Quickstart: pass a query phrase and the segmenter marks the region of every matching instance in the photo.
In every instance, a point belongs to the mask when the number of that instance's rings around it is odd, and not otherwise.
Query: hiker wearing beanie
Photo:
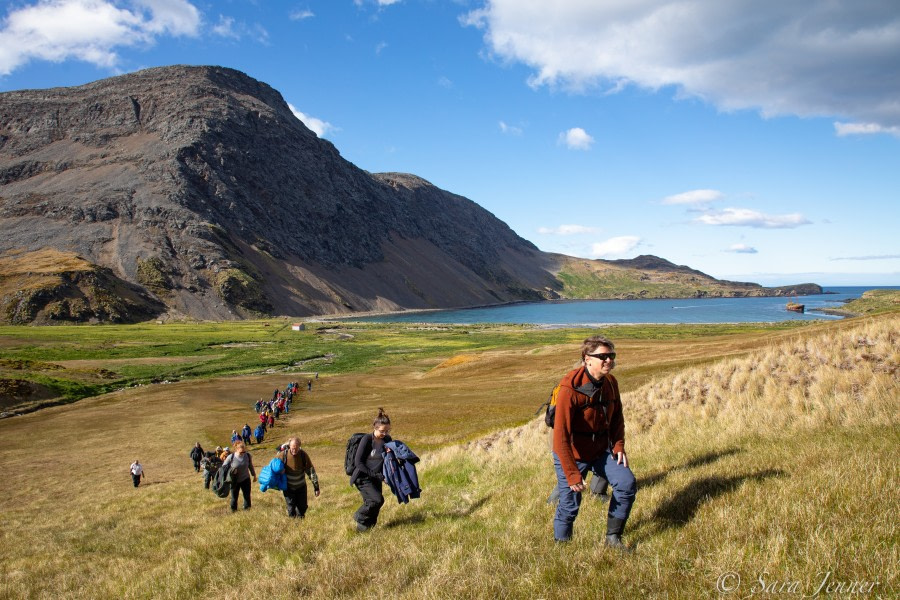
[[[391,429],[390,419],[383,409],[379,407],[379,412],[373,423],[373,433],[364,435],[359,442],[354,462],[354,472],[351,478],[351,484],[355,484],[361,495],[363,503],[356,512],[354,516],[357,526],[357,531],[364,532],[375,526],[380,510],[384,503],[384,498],[382,492],[382,484],[384,477],[382,473],[384,445],[391,440],[389,433]]]
[[[624,445],[624,421],[617,381],[609,372],[615,367],[614,343],[603,336],[593,336],[582,342],[582,366],[566,374],[561,381],[557,398],[553,440],[553,459],[558,481],[559,499],[553,526],[555,539],[560,542],[570,541],[574,522],[578,514],[585,485],[584,478],[588,471],[605,478],[613,488],[609,506],[606,539],[606,544],[617,549],[625,549],[621,536],[636,494],[636,480],[629,467]]]
[[[287,489],[283,491],[286,503],[288,517],[304,518],[308,507],[306,477],[308,476],[313,485],[315,497],[319,497],[320,493],[318,477],[309,456],[301,447],[301,442],[298,435],[290,438],[288,443],[279,457],[285,465],[285,471],[287,482]]]

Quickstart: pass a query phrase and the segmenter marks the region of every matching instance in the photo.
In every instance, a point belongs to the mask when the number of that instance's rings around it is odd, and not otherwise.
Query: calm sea
[[[826,294],[796,297],[798,302],[805,304],[807,313],[795,313],[784,309],[788,298],[743,298],[616,300],[578,300],[523,303],[481,308],[403,313],[352,319],[370,322],[421,322],[455,324],[490,323],[526,323],[553,326],[587,326],[612,323],[707,323],[774,322],[792,320],[840,319],[814,310],[825,308],[839,308],[848,300],[857,298],[868,289],[900,289],[896,286],[870,286],[866,287],[825,287]]]

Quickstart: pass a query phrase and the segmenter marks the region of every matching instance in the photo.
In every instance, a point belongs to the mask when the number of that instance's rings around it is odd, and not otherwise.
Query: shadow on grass
[[[707,465],[717,461],[723,458],[737,454],[742,451],[738,448],[729,448],[716,452],[711,452],[694,458],[681,465],[675,466],[667,470],[641,477],[637,479],[637,485],[639,490],[648,488],[661,482],[673,471],[680,470],[685,470]]]
[[[639,530],[648,526],[648,531],[641,533],[636,537],[646,539],[667,529],[683,527],[693,519],[701,505],[719,496],[733,491],[745,482],[761,483],[770,478],[783,476],[787,473],[779,469],[769,469],[755,473],[732,477],[712,476],[695,479],[659,506],[650,517],[639,519],[634,525],[634,529]]]
[[[488,495],[477,500],[470,505],[461,509],[442,512],[433,512],[428,510],[424,510],[402,518],[391,520],[382,526],[387,529],[408,525],[420,524],[430,519],[444,519],[455,520],[469,517],[476,511],[489,501],[492,496]]]

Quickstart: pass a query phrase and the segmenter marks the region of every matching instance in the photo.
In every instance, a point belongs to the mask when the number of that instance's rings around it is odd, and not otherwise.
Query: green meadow
[[[624,555],[604,547],[605,505],[586,496],[571,544],[552,542],[553,507],[546,502],[555,480],[549,454],[549,433],[535,412],[559,377],[577,363],[579,342],[595,330],[492,326],[366,325],[349,322],[307,324],[305,331],[292,332],[285,321],[0,329],[3,377],[112,390],[0,421],[0,473],[7,493],[0,514],[0,598],[612,598],[818,597],[823,598],[893,598],[897,596],[900,455],[898,413],[900,316],[896,313],[803,325],[621,326],[600,331],[616,341],[630,461],[640,487],[624,538],[635,552]],[[269,461],[277,444],[299,434],[319,473],[323,491],[303,521],[288,520],[280,492],[253,490],[253,509],[231,514],[226,502],[205,489],[186,455],[197,440],[206,448],[227,444],[231,430],[253,421],[252,403],[292,380],[304,381],[320,373],[263,444],[249,447],[258,470]],[[344,445],[351,432],[368,430],[378,407],[384,407],[393,420],[394,435],[419,453],[423,498],[401,505],[388,495],[378,527],[357,535],[351,517],[360,500],[342,472]],[[146,466],[147,480],[133,489],[127,466],[136,458]]]

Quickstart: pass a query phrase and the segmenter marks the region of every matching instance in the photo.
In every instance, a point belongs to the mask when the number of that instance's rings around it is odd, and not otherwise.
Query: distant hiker
[[[215,474],[222,465],[222,461],[219,457],[216,452],[207,452],[201,461],[201,465],[203,472],[204,488],[209,490],[211,481]],[[217,451],[220,452],[222,448],[217,448]]]
[[[263,424],[258,424],[254,431],[254,436],[256,439],[256,443],[259,444],[263,442],[265,434],[265,428]]]
[[[223,461],[229,456],[230,452],[228,447],[220,448],[216,447],[219,451],[219,458]]]
[[[259,415],[259,419],[262,424],[263,424],[267,423],[268,419],[268,417],[264,412]]]
[[[143,467],[140,463],[138,459],[134,459],[136,460],[131,464],[130,468],[130,472],[133,482],[134,487],[136,488],[139,486],[140,482],[145,476]]]
[[[317,371],[315,374],[315,378],[317,381],[319,377],[319,373]]]
[[[268,428],[270,428],[274,427],[275,421],[275,419],[272,413],[270,413],[267,418],[268,422],[267,423]]]
[[[390,441],[391,421],[383,409],[379,407],[379,412],[373,422],[373,433],[364,435],[360,438],[354,460],[354,469],[349,482],[356,486],[362,497],[363,503],[355,513],[354,518],[357,525],[357,531],[364,532],[375,526],[381,508],[384,503],[384,498],[382,492],[382,485],[384,478],[382,471],[384,460],[382,455],[385,449],[385,444]]]
[[[624,447],[624,421],[617,381],[609,372],[615,367],[614,343],[603,336],[593,336],[584,341],[581,348],[582,366],[568,373],[562,378],[557,398],[553,443],[553,456],[560,495],[554,522],[554,538],[562,543],[571,539],[574,522],[578,514],[585,485],[584,478],[589,470],[609,482],[613,489],[609,505],[606,538],[606,545],[625,550],[621,537],[636,494],[636,480],[630,469]]]
[[[203,449],[198,441],[190,452],[189,455],[194,464],[195,471],[198,472],[200,471],[200,462],[203,457],[204,453]]]
[[[312,383],[312,379],[309,379],[307,383],[308,391],[311,391]]]
[[[315,497],[319,497],[320,491],[318,477],[308,455],[301,447],[300,437],[295,436],[290,438],[286,448],[282,451],[279,457],[284,462],[287,479],[287,489],[283,491],[286,503],[288,517],[304,518],[307,511],[308,505],[306,478],[308,476],[313,485]]]
[[[263,402],[262,398],[254,404],[254,412],[258,414],[259,413],[260,413]]]
[[[251,442],[251,437],[252,431],[249,425],[245,423],[244,427],[242,428],[241,435],[242,439],[248,446]]]
[[[241,436],[237,431],[238,430],[233,430],[232,433],[231,438],[231,442],[232,446],[238,441],[242,441],[242,437]]]
[[[243,494],[243,509],[248,511],[251,507],[251,479],[256,482],[256,472],[252,460],[252,455],[247,453],[243,441],[237,441],[233,446],[233,453],[225,459],[221,468],[231,470],[231,494],[230,507],[232,512],[236,511],[239,492]]]

